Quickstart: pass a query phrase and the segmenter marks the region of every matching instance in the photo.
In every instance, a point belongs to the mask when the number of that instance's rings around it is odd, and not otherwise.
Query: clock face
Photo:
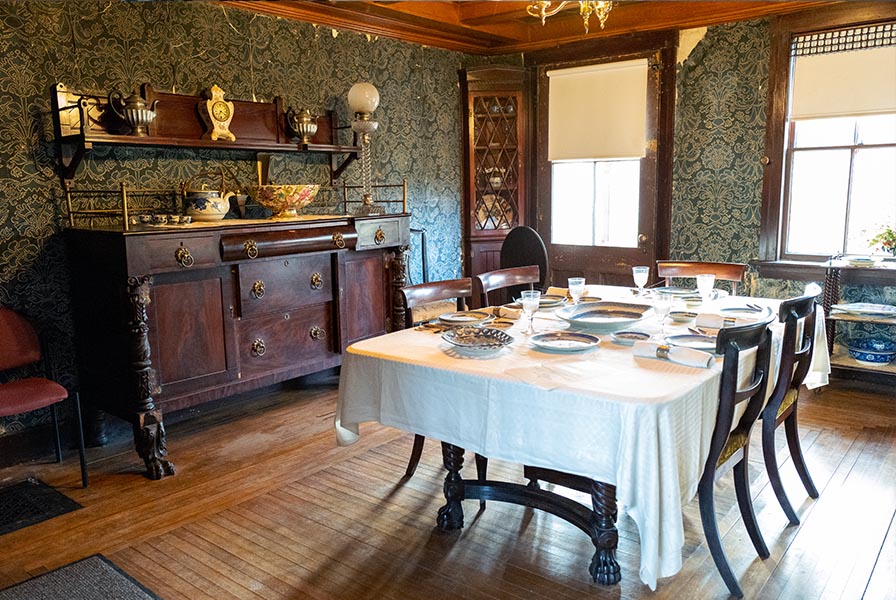
[[[231,113],[229,106],[225,102],[219,101],[212,104],[211,111],[213,118],[219,121],[226,121],[230,117]]]

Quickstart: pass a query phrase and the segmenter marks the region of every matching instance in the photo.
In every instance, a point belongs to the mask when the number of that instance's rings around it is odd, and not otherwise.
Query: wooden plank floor
[[[723,598],[729,595],[705,547],[696,499],[685,507],[684,568],[675,576],[662,580],[654,593],[638,580],[639,542],[634,522],[622,516],[619,523],[622,584],[607,588],[591,583],[586,569],[593,549],[585,534],[555,517],[513,505],[492,502],[480,513],[477,501],[465,501],[466,527],[458,532],[444,533],[434,529],[436,511],[443,502],[439,443],[428,440],[418,473],[408,482],[401,481],[413,436],[373,424],[363,427],[361,441],[348,448],[337,448],[331,426],[336,394],[333,386],[269,390],[189,412],[189,417],[168,419],[168,446],[179,474],[158,482],[148,481],[126,435],[107,447],[89,450],[91,486],[80,489],[76,454],[70,452],[63,464],[36,462],[0,470],[2,485],[34,474],[84,505],[83,509],[0,537],[0,588],[95,553],[102,553],[165,599],[432,599]],[[800,417],[804,452],[821,497],[808,499],[788,459],[782,431],[778,438],[786,487],[802,522],[789,526],[769,487],[755,434],[750,468],[756,513],[772,555],[764,561],[757,558],[739,516],[729,474],[717,484],[717,512],[724,545],[748,598],[895,598],[896,582],[896,391],[841,382],[802,398]],[[520,480],[520,467],[492,460],[489,475]]]

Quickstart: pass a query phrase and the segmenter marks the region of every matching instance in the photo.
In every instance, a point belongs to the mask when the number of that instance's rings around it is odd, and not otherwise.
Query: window
[[[896,223],[896,104],[896,23],[890,22],[857,27],[843,27],[772,38],[790,40],[790,48],[772,48],[781,57],[779,71],[772,70],[769,117],[768,155],[783,157],[766,172],[762,241],[764,259],[823,260],[837,254],[867,254],[873,251],[869,241],[885,227]],[[774,102],[776,87],[785,90],[786,111],[783,115]]]
[[[640,160],[603,160],[554,163],[552,167],[552,225],[551,238],[553,243],[584,246],[607,246],[625,248],[635,248],[638,242],[640,172]]]

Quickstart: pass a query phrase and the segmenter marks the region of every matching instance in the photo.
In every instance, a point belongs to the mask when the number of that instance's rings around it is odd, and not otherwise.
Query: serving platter
[[[573,327],[579,328],[594,332],[603,332],[607,333],[626,328],[653,314],[652,307],[641,304],[605,301],[567,306],[556,311],[555,314]]]
[[[586,351],[597,347],[601,341],[599,337],[585,333],[571,332],[564,331],[562,332],[549,332],[537,334],[530,338],[530,344],[537,349],[543,351],[569,353]]]
[[[514,338],[507,333],[498,329],[483,327],[458,327],[442,332],[441,337],[460,351],[473,354],[488,354],[504,348],[513,342]]]

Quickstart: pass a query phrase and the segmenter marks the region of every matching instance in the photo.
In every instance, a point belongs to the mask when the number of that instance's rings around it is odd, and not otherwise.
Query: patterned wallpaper
[[[64,223],[62,191],[56,170],[50,103],[50,87],[60,81],[72,90],[127,93],[147,81],[158,90],[194,94],[216,82],[229,98],[267,100],[280,94],[288,106],[335,110],[341,122],[348,122],[347,91],[357,81],[372,81],[380,91],[381,103],[375,114],[381,127],[370,143],[374,183],[398,183],[407,176],[412,228],[427,228],[430,279],[457,277],[460,273],[461,115],[457,70],[484,59],[401,42],[269,17],[199,2],[124,2],[120,0],[0,0],[0,304],[21,310],[33,320],[49,342],[52,365],[65,384],[75,384],[66,256],[59,233]],[[255,180],[255,155],[248,152],[100,147],[87,155],[74,181],[79,188],[113,187],[123,180],[130,186],[173,188],[194,174],[222,165],[233,178],[247,185]],[[271,180],[329,183],[328,155],[274,155]],[[48,414],[0,419],[0,436],[49,419]],[[412,248],[410,275],[414,282],[422,281],[420,248]],[[347,184],[360,184],[360,164],[349,166],[344,177]],[[326,192],[322,192],[310,209],[329,213]]]

